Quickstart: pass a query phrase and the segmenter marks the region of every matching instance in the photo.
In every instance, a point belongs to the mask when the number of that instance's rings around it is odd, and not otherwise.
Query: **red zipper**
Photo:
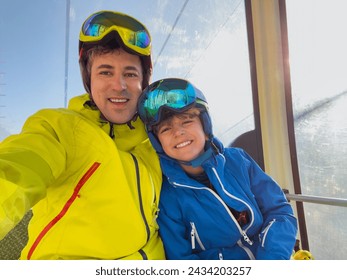
[[[79,192],[82,187],[97,169],[100,165],[100,163],[96,162],[95,162],[83,176],[78,183],[75,188],[73,192],[73,193],[57,216],[52,219],[40,233],[31,247],[28,253],[27,258],[30,261],[31,257],[38,245],[51,228],[64,216],[70,207],[77,197],[79,197]]]

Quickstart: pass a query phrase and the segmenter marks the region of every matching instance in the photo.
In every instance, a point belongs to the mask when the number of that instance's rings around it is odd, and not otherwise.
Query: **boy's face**
[[[157,130],[157,136],[162,146],[165,153],[169,156],[177,160],[184,161],[190,161],[194,159],[204,152],[205,142],[207,138],[204,132],[199,116],[190,114],[182,113],[184,114],[176,115],[168,119],[163,121],[158,125]]]
[[[116,124],[122,124],[127,122],[132,119],[137,109],[137,102],[142,90],[142,82],[143,78],[141,62],[139,56],[130,54],[122,49],[118,49],[114,52],[98,55],[93,58],[91,69],[91,91],[93,100],[105,118],[109,121]]]

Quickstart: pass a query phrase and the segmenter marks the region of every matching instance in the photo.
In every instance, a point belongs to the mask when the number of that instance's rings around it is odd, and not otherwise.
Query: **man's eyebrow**
[[[128,70],[140,71],[141,70],[137,67],[133,66],[126,66],[125,69]]]
[[[97,65],[97,69],[114,69],[114,66],[107,64],[102,64],[98,66]],[[139,71],[141,70],[137,68],[139,67],[131,66],[126,66],[125,69],[128,70]]]
[[[111,65],[107,64],[102,64],[98,66],[97,65],[97,69],[105,68],[107,69],[111,69],[115,68]]]

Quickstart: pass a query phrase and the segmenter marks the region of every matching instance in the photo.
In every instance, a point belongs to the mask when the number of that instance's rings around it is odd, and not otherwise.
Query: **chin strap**
[[[132,119],[125,123],[131,130],[136,128],[132,125],[132,122],[135,122],[138,116],[137,112]],[[111,122],[109,122],[110,127],[109,136],[113,139],[115,138],[114,131],[114,126],[115,124]]]
[[[134,129],[136,128],[132,125],[132,123],[131,122],[133,121],[128,121],[127,123],[126,123],[131,130]]]
[[[127,122],[126,123],[130,129],[134,129],[136,128],[132,125],[133,124],[131,123],[136,121],[138,117],[138,113],[136,112],[132,119]]]
[[[113,140],[115,138],[114,131],[114,124],[110,122],[109,121],[110,128],[109,135]]]

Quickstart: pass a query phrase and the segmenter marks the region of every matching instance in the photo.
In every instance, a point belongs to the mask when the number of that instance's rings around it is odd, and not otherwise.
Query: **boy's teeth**
[[[188,145],[192,142],[191,141],[188,141],[181,143],[176,146],[176,148],[180,148]]]

